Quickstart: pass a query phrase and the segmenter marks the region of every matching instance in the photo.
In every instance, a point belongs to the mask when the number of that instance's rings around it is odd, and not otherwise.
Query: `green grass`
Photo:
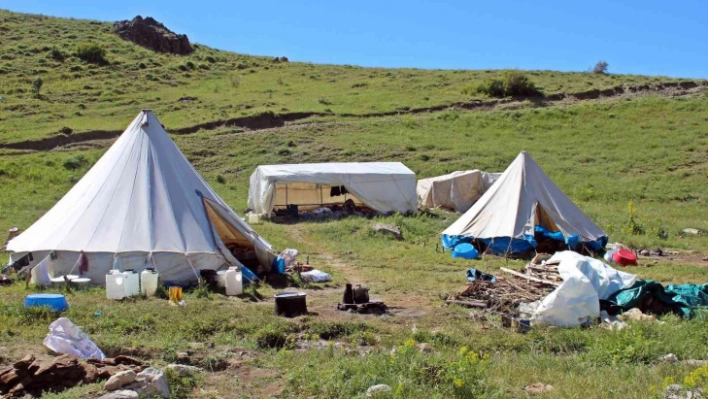
[[[13,142],[50,136],[66,126],[76,131],[124,129],[126,121],[143,108],[152,108],[168,128],[176,128],[219,119],[256,114],[268,111],[279,113],[305,111],[361,114],[432,106],[473,99],[480,82],[504,76],[507,70],[435,70],[364,68],[353,66],[319,65],[301,62],[273,63],[271,57],[259,57],[216,50],[199,44],[190,56],[157,54],[121,39],[112,32],[112,23],[21,14],[0,10],[0,24],[4,29],[0,49],[0,111],[0,142]],[[577,72],[527,71],[529,78],[546,94],[609,88],[624,84],[638,85],[676,79],[627,75],[606,75]],[[89,63],[76,57],[78,47],[93,43],[101,45],[106,51],[107,65]],[[32,83],[37,76],[44,80],[40,98],[33,98]],[[183,96],[196,96],[196,102],[178,102]]]
[[[225,128],[172,137],[179,147],[223,199],[241,214],[246,208],[249,175],[259,164],[347,161],[402,161],[422,178],[464,169],[502,171],[522,149],[528,151],[560,188],[614,240],[637,247],[657,247],[697,253],[690,262],[683,257],[629,269],[638,275],[665,283],[708,282],[708,263],[699,261],[708,251],[708,236],[685,236],[680,233],[686,226],[708,231],[705,208],[708,195],[708,104],[705,91],[681,98],[645,97],[557,106],[483,112],[450,111],[369,119],[341,118],[340,113],[368,113],[470,100],[470,89],[489,78],[503,76],[504,71],[443,71],[366,68],[298,63],[271,63],[271,58],[221,52],[201,45],[188,57],[155,54],[113,36],[110,24],[0,12],[0,75],[0,143],[42,138],[66,126],[74,130],[123,129],[141,108],[151,107],[168,129],[211,120],[263,112],[314,111],[334,113],[280,129],[254,132]],[[631,328],[617,333],[600,329],[535,329],[524,336],[502,328],[496,315],[485,321],[470,318],[468,309],[444,307],[440,298],[463,289],[465,269],[473,266],[495,274],[500,267],[520,268],[524,262],[493,257],[467,262],[436,251],[440,233],[459,216],[450,212],[435,211],[408,217],[397,215],[369,220],[361,218],[282,225],[267,222],[252,226],[278,249],[297,248],[317,267],[333,275],[332,284],[305,286],[311,315],[288,321],[273,315],[272,303],[256,304],[247,298],[233,299],[197,290],[186,294],[187,308],[169,306],[156,298],[109,302],[101,288],[67,295],[72,309],[66,314],[109,354],[134,353],[161,367],[197,341],[207,344],[199,364],[210,370],[226,360],[240,366],[180,383],[180,396],[203,398],[268,397],[270,386],[287,398],[363,398],[368,386],[384,382],[394,389],[388,397],[427,398],[471,397],[524,398],[525,385],[541,381],[555,386],[544,398],[656,398],[670,380],[682,382],[690,367],[655,362],[657,357],[672,352],[681,358],[708,359],[707,326],[705,316],[689,321],[666,316],[661,323],[634,323]],[[4,151],[0,153],[0,230],[28,227],[59,200],[101,156],[110,142],[89,142],[73,148],[41,152]],[[41,343],[55,314],[22,308],[23,297],[36,290],[18,284],[0,289],[0,340],[9,360],[44,351]],[[526,72],[546,94],[654,82],[660,78],[537,71]],[[369,317],[334,312],[344,282],[367,284],[374,298],[383,298],[392,309],[391,316]],[[100,43],[106,50],[107,65],[88,64],[72,55],[80,43]],[[404,234],[404,242],[375,234],[370,227],[375,222],[396,224]],[[66,398],[98,392],[99,386],[88,386],[45,397]],[[322,349],[294,350],[297,340],[331,340]],[[636,208],[634,219],[643,229],[638,235],[628,229],[630,200]],[[30,85],[38,75],[44,80],[39,97],[33,98]],[[268,298],[277,291],[264,286],[248,292]],[[258,353],[254,359],[233,359],[241,349]],[[418,353],[415,343],[428,343],[432,353]],[[179,103],[181,96],[197,96],[197,101]]]

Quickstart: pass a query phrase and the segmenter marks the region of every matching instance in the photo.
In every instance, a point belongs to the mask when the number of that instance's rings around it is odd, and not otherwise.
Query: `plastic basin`
[[[55,311],[60,312],[68,309],[69,308],[68,304],[64,295],[58,294],[31,294],[26,297],[24,304],[24,308],[46,306]]]
[[[479,255],[477,250],[472,244],[468,243],[462,243],[455,246],[455,247],[452,253],[452,257],[455,258],[472,259],[476,259]]]
[[[622,266],[637,265],[637,260],[636,256],[632,251],[625,249],[619,249],[611,255],[613,260],[618,264]]]

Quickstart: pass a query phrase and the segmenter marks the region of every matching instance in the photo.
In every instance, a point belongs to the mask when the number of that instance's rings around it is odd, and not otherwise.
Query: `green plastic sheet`
[[[672,284],[665,287],[655,281],[638,279],[632,287],[621,290],[606,299],[610,304],[624,311],[637,307],[641,308],[653,303],[655,309],[657,301],[671,311],[682,315],[687,318],[693,317],[698,309],[708,309],[708,284],[696,285],[698,284],[682,284],[678,285]]]

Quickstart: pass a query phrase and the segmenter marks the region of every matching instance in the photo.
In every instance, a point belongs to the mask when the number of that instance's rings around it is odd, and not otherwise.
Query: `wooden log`
[[[519,277],[526,279],[526,280],[535,282],[554,286],[559,286],[560,284],[559,283],[541,279],[523,274],[506,268],[500,268],[502,271],[513,275]]]
[[[486,302],[475,301],[475,302],[470,301],[452,300],[448,299],[447,301],[446,299],[446,304],[455,304],[470,307],[482,308],[486,308],[488,307]]]

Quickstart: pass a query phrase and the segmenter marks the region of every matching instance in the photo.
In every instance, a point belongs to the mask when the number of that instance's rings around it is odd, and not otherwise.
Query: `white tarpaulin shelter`
[[[559,261],[558,271],[563,281],[559,287],[541,301],[532,318],[534,322],[566,327],[571,327],[591,322],[600,316],[599,300],[604,300],[620,290],[633,286],[637,279],[636,275],[618,271],[601,261],[590,257],[584,256],[572,251],[564,251],[554,254],[548,262]]]
[[[440,207],[459,212],[465,212],[486,192],[501,175],[501,173],[490,173],[477,170],[470,170],[466,171],[458,171],[445,175],[418,180],[417,186],[418,206],[421,208],[435,208]]]
[[[538,227],[547,232],[560,233],[570,247],[579,244],[605,246],[607,235],[594,223],[559,189],[526,152],[521,152],[491,188],[464,214],[443,232],[443,244],[449,248],[461,240],[473,238],[487,242],[495,252],[524,252],[535,247],[534,235]]]
[[[287,205],[298,205],[300,209],[314,208],[327,204],[341,204],[350,198],[357,204],[364,204],[375,211],[383,213],[392,212],[416,212],[416,178],[414,173],[400,162],[369,162],[367,163],[336,163],[265,165],[258,166],[251,176],[250,181],[248,206],[255,214],[268,215],[275,209],[283,208]],[[338,190],[342,187],[346,188],[347,194],[341,195],[334,195],[333,189]]]
[[[31,251],[34,259],[32,267],[52,253],[50,268],[55,276],[68,275],[83,250],[88,260],[88,271],[82,274],[96,283],[105,283],[105,274],[114,267],[138,269],[155,266],[163,281],[184,282],[196,280],[199,269],[217,269],[223,266],[241,264],[225,246],[254,250],[260,264],[268,269],[275,257],[270,245],[233,212],[202,178],[176,146],[152,112],[147,110],[141,112],[118,139],[74,187],[52,208],[24,232],[9,242],[7,248],[11,253],[11,262]]]

